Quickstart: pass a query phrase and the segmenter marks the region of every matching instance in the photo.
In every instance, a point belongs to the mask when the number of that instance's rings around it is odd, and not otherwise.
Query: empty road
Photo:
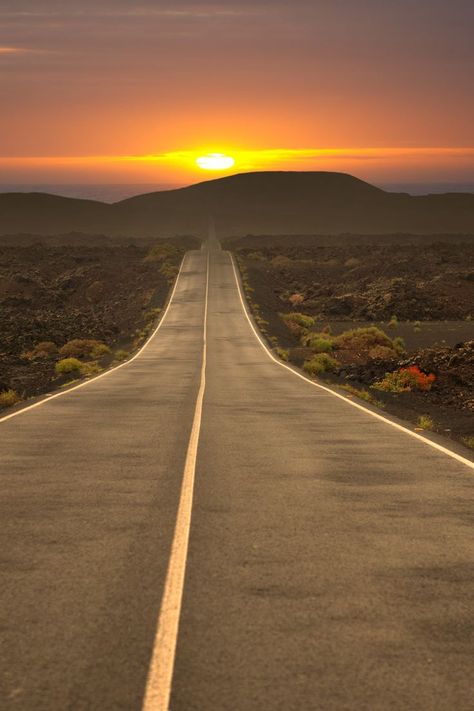
[[[469,465],[295,375],[271,360],[253,331],[242,304],[230,256],[210,240],[211,249],[187,253],[170,304],[157,333],[135,360],[85,385],[0,422],[0,708],[5,711],[247,711],[415,709],[473,709],[474,600],[474,470]]]

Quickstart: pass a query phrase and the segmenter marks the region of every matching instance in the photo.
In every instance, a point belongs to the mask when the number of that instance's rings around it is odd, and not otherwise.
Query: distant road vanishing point
[[[270,357],[246,313],[231,256],[220,249],[213,234],[204,249],[186,253],[170,302],[157,331],[133,360],[85,384],[1,419],[0,708],[4,711],[280,711],[370,709],[473,709],[472,661],[474,652],[473,593],[474,463],[305,378]]]

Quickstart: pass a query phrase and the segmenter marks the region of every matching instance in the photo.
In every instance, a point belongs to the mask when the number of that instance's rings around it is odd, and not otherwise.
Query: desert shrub
[[[406,348],[404,339],[403,338],[398,336],[393,339],[392,343],[393,347],[398,354],[401,354],[406,352]]]
[[[294,307],[299,305],[304,302],[304,297],[302,294],[298,293],[293,293],[295,294],[290,295],[288,299],[289,303]]]
[[[339,366],[337,361],[326,353],[318,353],[309,360],[305,361],[303,367],[308,374],[313,376],[328,372],[335,372]]]
[[[92,349],[90,354],[92,358],[99,358],[107,354],[108,354],[112,353],[110,349],[106,344],[100,343]]]
[[[373,360],[390,360],[396,358],[398,354],[394,349],[384,346],[379,345],[374,347],[369,350],[368,357]]]
[[[45,341],[37,344],[35,346],[31,351],[23,353],[21,357],[30,360],[35,359],[48,358],[53,356],[57,354],[58,349],[55,343],[50,341]]]
[[[338,336],[334,337],[334,343],[336,347],[353,350],[369,350],[377,346],[384,346],[388,348],[392,348],[392,340],[380,329],[374,326],[358,328],[346,331]]]
[[[73,358],[98,357],[110,351],[106,345],[99,341],[92,339],[73,339],[62,346],[59,351],[60,355],[66,358],[72,357]]]
[[[90,376],[99,373],[102,369],[96,361],[81,363],[80,371],[81,375],[86,376]]]
[[[276,351],[277,354],[280,359],[287,362],[289,359],[289,351],[286,349],[281,348],[277,348]]]
[[[114,356],[114,360],[119,361],[123,361],[127,359],[129,355],[129,354],[126,350],[120,349],[115,352]]]
[[[396,370],[390,373],[386,373],[385,377],[381,380],[374,383],[373,387],[383,391],[399,393],[404,392],[408,392],[413,390],[424,391],[429,391],[437,378],[434,374],[425,374],[415,365]]]
[[[370,392],[364,389],[360,389],[353,386],[349,384],[339,386],[344,390],[348,392],[356,397],[376,406],[383,409],[385,405],[374,397]]]
[[[281,316],[286,323],[290,322],[291,323],[307,329],[312,327],[315,323],[314,318],[308,315],[298,312],[293,313],[281,314]]]
[[[462,439],[462,440],[464,444],[468,447],[472,449],[474,449],[474,436],[467,436]]]
[[[254,318],[261,330],[265,330],[267,328],[265,327],[269,325],[269,322],[262,317],[259,313],[255,313],[257,314],[254,314]]]
[[[309,337],[305,338],[306,343],[305,344],[317,353],[327,353],[333,351],[333,343],[332,339],[316,334],[311,337],[311,334],[308,334]]]
[[[143,318],[146,322],[150,322],[154,321],[158,317],[161,312],[161,308],[157,307],[158,308],[153,308],[149,310],[145,313]]]
[[[288,329],[292,334],[298,338],[305,334],[315,323],[313,317],[297,312],[293,312],[295,313],[280,314]]]
[[[6,408],[14,405],[21,401],[22,398],[17,394],[15,390],[11,389],[5,390],[7,391],[0,392],[0,409]]]
[[[418,417],[417,424],[418,427],[425,430],[431,430],[435,427],[434,422],[428,415],[422,415]]]
[[[392,316],[389,322],[388,323],[388,327],[391,328],[396,328],[398,325],[398,320],[396,315],[392,315]]]
[[[164,262],[160,269],[160,273],[171,283],[177,276],[179,272],[179,267],[176,266],[168,262]]]
[[[77,373],[81,371],[81,367],[83,364],[76,358],[70,357],[61,360],[57,362],[55,366],[55,370],[58,375],[74,373]]]

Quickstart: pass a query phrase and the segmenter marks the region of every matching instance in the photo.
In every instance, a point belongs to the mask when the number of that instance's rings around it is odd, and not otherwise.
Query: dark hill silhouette
[[[205,234],[210,214],[214,217],[219,235],[258,234],[333,234],[344,233],[375,234],[401,232],[420,233],[474,233],[474,194],[457,193],[441,195],[413,196],[401,193],[389,193],[347,174],[324,172],[259,172],[242,174],[196,184],[184,188],[141,195],[110,205],[98,202],[38,194],[0,194],[0,234],[26,232],[49,234],[71,231],[142,236],[167,235],[190,233]]]

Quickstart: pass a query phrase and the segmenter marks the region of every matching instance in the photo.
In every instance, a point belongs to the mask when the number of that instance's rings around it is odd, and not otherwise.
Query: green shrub
[[[129,354],[126,350],[120,349],[115,352],[114,356],[114,360],[119,361],[123,361],[127,359],[129,355]]]
[[[394,338],[392,343],[393,347],[398,354],[402,354],[406,352],[406,348],[404,339],[403,338],[398,336]]]
[[[179,267],[172,264],[168,262],[164,262],[160,269],[160,272],[168,281],[170,283],[176,278],[179,272]]]
[[[7,391],[0,392],[0,409],[10,407],[20,402],[22,398],[12,389],[5,390]]]
[[[303,367],[308,374],[313,376],[328,372],[333,372],[337,370],[340,364],[333,358],[326,353],[318,353],[309,360],[305,361]]]
[[[58,375],[74,373],[80,372],[83,364],[77,358],[69,357],[61,360],[57,362],[55,366],[55,370]]]
[[[99,373],[102,369],[96,361],[82,363],[80,368],[80,372],[82,376],[90,376]]]
[[[71,358],[99,357],[93,353],[96,353],[102,351],[102,355],[111,351],[106,345],[101,342],[94,339],[72,339],[59,349],[59,354],[65,358],[73,357]]]
[[[463,443],[468,447],[472,449],[474,449],[474,436],[470,435],[472,436],[467,436],[462,439]]]
[[[292,313],[280,314],[281,317],[292,334],[299,338],[308,331],[308,329],[314,326],[315,321],[311,316],[297,312]]]
[[[110,349],[106,344],[100,343],[92,349],[90,354],[92,358],[99,358],[107,354],[108,354],[112,353]]]
[[[281,348],[277,348],[276,351],[277,354],[280,359],[287,362],[289,361],[289,351],[286,349]]]
[[[333,351],[333,340],[316,334],[312,337],[306,338],[306,345],[310,348],[317,353],[327,353]],[[307,334],[310,336],[312,334]]]
[[[422,429],[427,430],[431,430],[433,429],[435,425],[433,420],[427,415],[420,415],[417,421],[417,426]]]
[[[158,308],[153,308],[148,311],[144,314],[144,319],[146,322],[150,322],[156,320],[160,314],[161,312],[161,308],[156,307]]]

